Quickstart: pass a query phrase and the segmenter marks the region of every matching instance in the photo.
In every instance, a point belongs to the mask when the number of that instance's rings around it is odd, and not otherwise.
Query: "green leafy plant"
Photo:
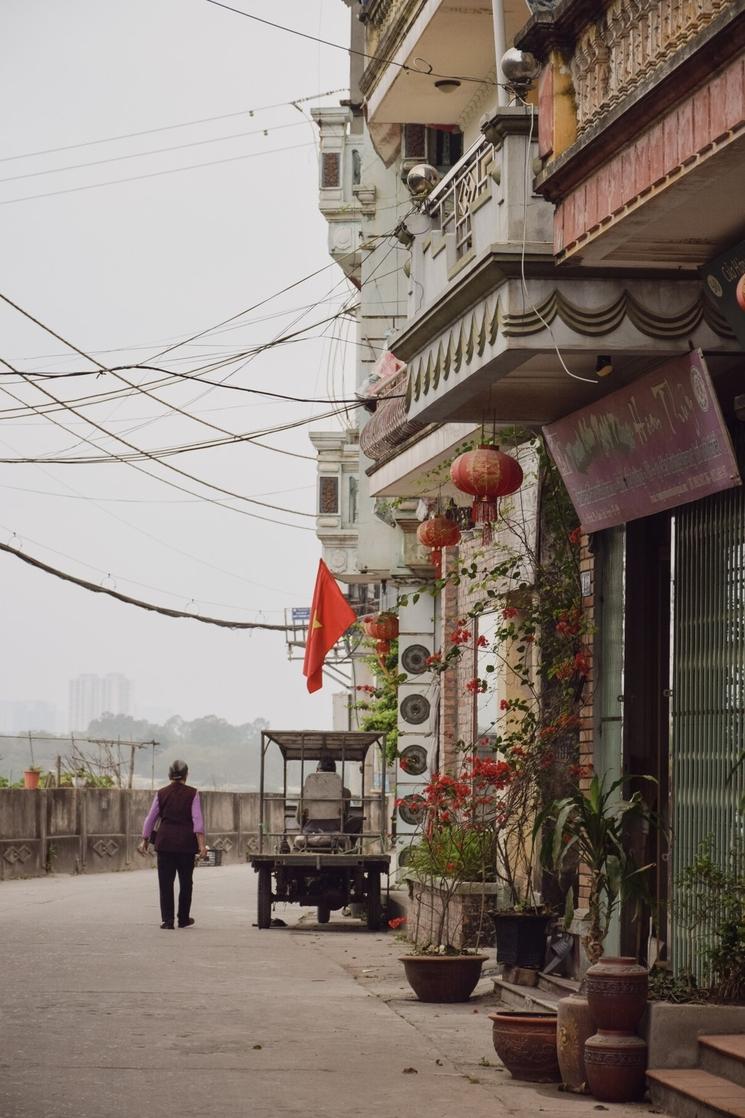
[[[362,697],[355,704],[355,709],[360,712],[359,725],[361,730],[383,732],[386,736],[386,759],[388,764],[394,763],[397,755],[398,745],[398,688],[400,683],[406,680],[407,675],[398,673],[398,642],[394,640],[387,655],[381,660],[376,654],[366,658],[366,662],[376,680],[375,685],[358,685],[357,690]]]
[[[620,794],[625,782],[623,778],[610,782],[593,775],[586,791],[579,789],[547,806],[536,818],[534,834],[542,833],[541,859],[544,865],[557,873],[580,864],[586,870],[589,886],[587,931],[583,937],[583,943],[591,966],[600,959],[616,906],[627,899],[640,903],[645,896],[646,876],[652,865],[638,866],[626,840],[625,822],[633,817],[649,818],[649,809],[638,790],[625,800]],[[567,891],[566,925],[571,924],[574,912],[572,892]]]
[[[700,844],[694,861],[684,869],[676,883],[675,911],[680,924],[687,929],[690,957],[703,963],[703,983],[710,999],[737,1003],[745,1001],[745,878],[743,871],[745,856],[745,842],[741,841],[733,845],[722,861],[717,860],[713,839],[710,835]]]

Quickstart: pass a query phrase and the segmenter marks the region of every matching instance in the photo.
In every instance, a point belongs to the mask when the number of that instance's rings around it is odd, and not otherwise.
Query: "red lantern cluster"
[[[499,498],[513,494],[523,482],[523,470],[516,459],[491,446],[481,446],[476,449],[462,454],[452,463],[450,472],[452,481],[459,490],[475,497],[472,510],[474,523],[482,523],[484,544],[491,540],[491,526],[497,518]]]
[[[363,628],[367,637],[375,643],[375,649],[379,661],[383,666],[391,648],[391,642],[399,636],[399,625],[398,618],[395,614],[388,612],[382,612],[375,615],[368,615],[362,619]]]
[[[442,575],[442,548],[454,546],[459,542],[461,535],[460,529],[455,522],[444,515],[437,515],[420,523],[417,529],[417,538],[422,545],[431,549],[430,556],[438,578]]]

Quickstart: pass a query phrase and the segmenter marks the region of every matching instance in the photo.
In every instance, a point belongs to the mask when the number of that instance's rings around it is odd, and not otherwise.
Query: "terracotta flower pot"
[[[625,1102],[640,1099],[645,1091],[645,1074],[647,1055],[647,1047],[644,1041],[636,1035],[615,1030],[598,1030],[597,1034],[588,1039],[585,1046],[585,1062],[590,1092],[597,1100],[605,1102]]]
[[[559,1082],[561,1078],[557,1056],[557,1016],[551,1013],[534,1013],[519,1011],[505,1011],[488,1015],[493,1024],[493,1042],[495,1050],[501,1061],[515,1079],[539,1083]]]
[[[648,970],[632,957],[610,957],[604,957],[587,971],[586,980],[587,997],[591,1015],[599,1031],[608,1029],[635,1032],[645,1008],[648,994]]]
[[[559,1001],[557,1009],[557,1053],[562,1082],[567,1091],[581,1092],[586,1090],[587,1077],[584,1058],[585,1043],[595,1031],[596,1027],[590,1013],[588,999],[580,994],[571,994]]]
[[[32,790],[38,788],[41,774],[38,770],[25,770],[23,774],[24,788]]]
[[[488,956],[483,955],[463,955],[459,956],[437,955],[401,956],[407,980],[418,999],[424,1002],[445,1003],[454,1003],[467,1001],[478,983],[483,965]]]

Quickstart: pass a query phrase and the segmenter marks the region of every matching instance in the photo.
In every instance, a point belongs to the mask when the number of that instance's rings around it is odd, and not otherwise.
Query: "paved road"
[[[421,1115],[427,1118],[494,1118],[503,1114],[547,1112],[572,1118],[592,1111],[592,1101],[560,1097],[553,1088],[518,1088],[495,1063],[483,1001],[461,1007],[422,1006],[411,998],[399,975],[398,946],[388,934],[371,935],[352,922],[320,928],[308,925],[260,932],[251,925],[255,917],[255,876],[248,866],[199,869],[196,876],[194,929],[169,932],[159,930],[155,874],[147,872],[9,882],[0,885],[0,933],[4,962],[0,994],[0,1118],[263,1118]],[[295,923],[303,910],[288,909],[278,914]]]

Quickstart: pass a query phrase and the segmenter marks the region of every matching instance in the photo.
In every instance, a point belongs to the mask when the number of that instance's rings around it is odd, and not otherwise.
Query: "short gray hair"
[[[188,764],[182,760],[175,760],[170,764],[168,775],[170,780],[185,780],[188,774]]]

